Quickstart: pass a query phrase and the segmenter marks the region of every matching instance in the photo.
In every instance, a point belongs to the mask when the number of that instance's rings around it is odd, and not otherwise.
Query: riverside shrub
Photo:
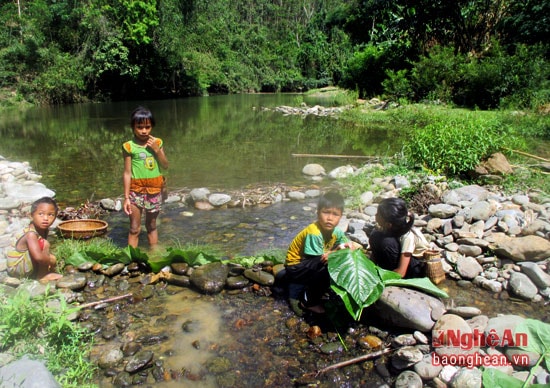
[[[483,159],[498,151],[505,145],[504,134],[498,121],[493,119],[467,120],[460,121],[454,120],[429,124],[422,128],[416,127],[411,138],[404,146],[404,154],[408,160],[435,172],[455,176],[471,171]]]

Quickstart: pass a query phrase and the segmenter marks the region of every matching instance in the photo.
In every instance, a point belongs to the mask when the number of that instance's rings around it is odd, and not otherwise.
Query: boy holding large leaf
[[[285,263],[286,273],[286,279],[290,284],[289,294],[291,306],[298,314],[300,309],[306,309],[315,313],[324,313],[324,307],[321,302],[321,298],[330,286],[330,278],[327,267],[328,258],[329,254],[337,250],[347,248],[353,248],[353,243],[348,240],[344,233],[338,226],[344,210],[344,198],[337,192],[331,191],[320,197],[317,208],[317,221],[312,223],[302,230],[293,240],[288,249]],[[304,290],[297,295],[297,289]]]

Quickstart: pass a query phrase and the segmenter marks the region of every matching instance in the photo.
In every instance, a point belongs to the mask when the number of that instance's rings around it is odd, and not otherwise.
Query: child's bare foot
[[[49,273],[40,278],[39,279],[40,282],[44,282],[55,281],[59,280],[63,275],[62,275],[58,273],[52,273]]]

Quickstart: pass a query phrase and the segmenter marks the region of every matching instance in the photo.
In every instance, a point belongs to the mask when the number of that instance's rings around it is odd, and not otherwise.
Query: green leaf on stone
[[[167,258],[171,259],[170,263],[175,262],[184,262],[192,266],[208,264],[208,263],[220,261],[220,259],[212,255],[205,253],[201,251],[188,249],[188,250],[181,249],[177,248],[168,248],[168,253]]]
[[[380,268],[365,255],[363,251],[344,249],[330,254],[328,262],[328,271],[332,280],[331,287],[342,300],[347,310],[355,320],[360,320],[363,309],[378,301],[385,287],[389,286],[412,287],[442,298],[448,298],[447,293],[440,289],[427,278],[402,279],[398,273]]]
[[[526,346],[517,346],[521,349],[530,352],[537,353],[543,357],[546,364],[546,369],[550,371],[550,324],[534,319],[525,319],[516,326],[514,330],[515,334],[523,333],[527,334]]]
[[[89,262],[94,262],[96,261],[87,256],[85,252],[73,252],[69,257],[65,259],[65,265],[71,265],[75,267],[78,267],[83,264]]]
[[[482,375],[483,387],[500,388],[519,388],[523,386],[523,382],[516,378],[508,375],[494,368],[484,368]]]
[[[143,262],[147,262],[149,259],[148,255],[137,247],[133,247],[129,245],[124,249],[126,252],[126,256],[130,258],[132,260],[130,261]]]
[[[401,279],[391,279],[384,281],[384,286],[397,286],[411,288],[415,288],[427,293],[431,294],[437,297],[443,298],[447,298],[449,297],[447,293],[439,288],[431,282],[429,278],[425,277],[423,278]]]

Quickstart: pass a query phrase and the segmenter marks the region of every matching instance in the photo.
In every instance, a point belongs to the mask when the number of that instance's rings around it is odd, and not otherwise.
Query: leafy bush
[[[403,103],[408,102],[412,100],[413,94],[411,83],[407,77],[409,72],[405,69],[397,71],[389,70],[385,72],[387,77],[382,83],[384,90],[385,98],[396,100]]]
[[[69,316],[73,311],[67,308],[62,296],[56,295],[46,295],[32,298],[28,291],[21,288],[13,295],[8,297],[0,291],[0,350],[4,351],[8,349],[17,357],[28,355],[38,359],[44,359],[48,369],[64,387],[82,387],[84,383],[89,385],[96,370],[95,366],[87,359],[91,346],[91,336],[81,327],[69,320]],[[48,306],[55,301],[59,301],[59,307],[54,309]]]
[[[399,61],[398,57],[401,52],[399,48],[389,42],[388,44],[380,45],[368,44],[361,50],[354,53],[353,57],[349,59],[343,73],[343,77],[342,84],[346,87],[353,90],[358,89],[360,97],[370,97],[383,93],[382,83],[386,78],[386,70],[394,67],[394,63]]]
[[[473,170],[479,162],[493,153],[500,150],[505,144],[504,136],[500,123],[494,119],[490,120],[480,119],[474,120],[466,118],[466,120],[460,121],[451,120],[447,122],[439,122],[430,124],[423,128],[417,128],[408,142],[404,145],[404,151],[408,160],[438,173],[442,173],[453,176],[459,175]]]
[[[482,109],[492,109],[501,107],[514,108],[536,108],[547,102],[550,95],[550,67],[545,57],[543,46],[532,46],[518,45],[513,53],[509,53],[494,41],[490,48],[478,57],[455,53],[452,47],[434,47],[432,52],[414,62],[408,80],[416,101],[425,99],[455,104],[466,107],[476,107]],[[389,94],[395,91],[397,85],[404,85],[404,81],[393,75],[385,85],[385,92]]]
[[[459,81],[460,67],[464,60],[464,56],[454,53],[453,47],[444,47],[436,46],[430,54],[422,57],[414,63],[410,75],[410,84],[417,102],[426,99],[430,101],[439,101],[445,103],[449,103],[453,102],[454,85]]]

